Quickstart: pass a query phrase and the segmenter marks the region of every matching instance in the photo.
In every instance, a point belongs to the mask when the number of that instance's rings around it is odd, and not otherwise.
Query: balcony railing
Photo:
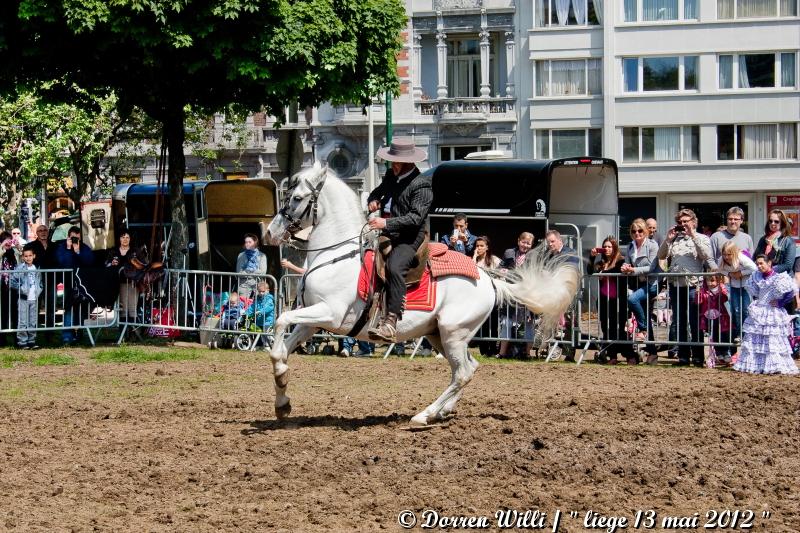
[[[441,120],[453,120],[486,121],[490,119],[506,119],[515,118],[515,98],[496,97],[498,98],[446,98],[426,101],[424,100],[415,102],[415,110],[417,115],[435,117]]]

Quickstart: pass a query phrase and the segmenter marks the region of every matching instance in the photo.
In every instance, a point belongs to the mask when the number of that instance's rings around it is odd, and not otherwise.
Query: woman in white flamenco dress
[[[773,271],[771,262],[765,255],[759,255],[755,258],[758,269],[747,281],[745,287],[753,299],[748,309],[748,316],[743,325],[743,337],[737,361],[733,366],[733,370],[757,374],[796,374],[800,372],[791,357],[792,349],[788,340],[792,333],[791,318],[783,306],[794,297],[798,289],[793,279],[785,273],[777,273]]]

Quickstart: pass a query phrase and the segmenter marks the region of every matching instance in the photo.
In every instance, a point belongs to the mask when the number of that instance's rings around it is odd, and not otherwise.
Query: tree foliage
[[[171,246],[176,251],[186,246],[186,219],[181,190],[185,164],[183,155],[185,106],[207,115],[232,106],[249,111],[262,110],[281,116],[284,105],[295,100],[303,107],[317,105],[323,101],[367,103],[372,95],[399,88],[395,58],[400,49],[399,34],[406,22],[403,6],[399,0],[5,0],[0,7],[0,91],[9,91],[35,80],[62,78],[92,93],[116,93],[121,110],[138,107],[163,124],[169,148],[169,186],[173,220]],[[69,85],[59,85],[51,96],[81,102]]]
[[[64,103],[53,103],[42,100],[35,91],[20,92],[16,97],[0,98],[0,201],[5,208],[5,222],[10,224],[22,197],[37,196],[43,185],[52,188],[60,187],[76,203],[96,189],[109,186],[109,177],[139,165],[144,157],[153,156],[153,149],[141,140],[157,135],[161,127],[138,110],[121,116],[117,111],[116,100],[113,96],[93,98],[77,89],[73,90],[88,100],[96,110]],[[115,158],[104,159],[113,146]],[[43,85],[49,89],[53,81]]]

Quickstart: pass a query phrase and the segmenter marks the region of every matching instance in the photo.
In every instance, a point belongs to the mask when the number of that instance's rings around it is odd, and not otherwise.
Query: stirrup
[[[382,316],[377,326],[368,330],[368,335],[371,340],[392,343],[396,342],[396,327],[397,317],[395,316],[393,321],[389,317],[389,312],[386,315]]]

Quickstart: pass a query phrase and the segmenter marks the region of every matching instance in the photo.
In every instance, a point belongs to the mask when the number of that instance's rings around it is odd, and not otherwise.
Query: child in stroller
[[[230,293],[227,302],[220,307],[219,319],[219,329],[224,331],[216,332],[209,344],[209,348],[235,348],[242,351],[248,351],[254,348],[260,341],[265,347],[272,347],[272,328],[274,321],[274,296],[269,292],[267,283],[261,282],[258,286],[256,298],[252,301],[240,296],[235,290]]]
[[[255,345],[262,344],[264,349],[271,348],[272,344],[272,328],[274,324],[274,316],[275,300],[270,291],[270,287],[266,281],[258,282],[256,295],[255,299],[245,312],[246,323],[246,331],[261,333],[254,339]]]
[[[240,298],[237,291],[231,291],[226,302],[220,307],[219,316],[219,330],[234,331],[240,330],[240,324],[243,320],[245,316],[246,305],[244,298]],[[208,343],[209,348],[224,348],[231,347],[236,344],[237,335],[233,333],[221,332],[216,332]]]

